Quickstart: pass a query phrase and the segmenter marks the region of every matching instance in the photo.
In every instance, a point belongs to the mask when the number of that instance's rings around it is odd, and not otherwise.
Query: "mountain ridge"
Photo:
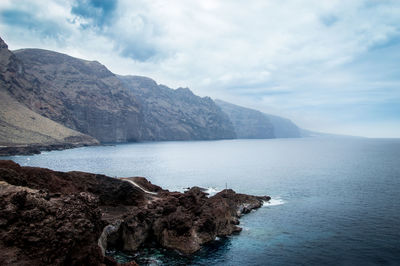
[[[257,110],[243,107],[219,100],[197,96],[188,88],[172,89],[155,81],[148,77],[129,75],[125,76],[114,74],[99,62],[80,59],[61,53],[48,50],[25,48],[11,52],[2,39],[0,45],[2,50],[1,65],[2,95],[4,104],[12,104],[20,107],[12,109],[15,114],[20,113],[19,117],[37,117],[42,122],[44,131],[55,126],[51,122],[63,127],[64,131],[82,138],[89,144],[140,141],[191,140],[209,140],[243,138],[271,138],[300,137],[311,134],[301,134],[300,129],[288,119],[263,113]],[[18,135],[15,127],[7,121],[3,111],[3,117],[0,117],[0,137],[6,140]],[[40,130],[36,133],[30,133],[31,138],[37,138],[37,142],[27,140],[23,143],[24,133],[19,144],[53,144],[62,142],[53,140],[52,136],[42,137]],[[20,124],[33,125],[29,120],[21,120]]]

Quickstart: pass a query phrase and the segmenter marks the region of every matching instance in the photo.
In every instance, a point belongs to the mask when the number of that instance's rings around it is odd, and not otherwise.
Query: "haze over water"
[[[300,139],[248,140],[205,141],[193,142],[165,142],[122,144],[114,146],[87,147],[62,151],[47,152],[40,155],[7,157],[22,165],[38,166],[63,171],[77,170],[105,174],[111,176],[145,176],[153,183],[171,190],[180,190],[195,185],[219,190],[225,188],[225,183],[236,192],[272,196],[274,203],[242,217],[241,224],[243,231],[238,235],[216,241],[192,257],[182,258],[166,251],[149,250],[140,262],[145,263],[149,261],[160,264],[241,265],[322,265],[400,265],[400,192],[400,139],[351,139],[305,138]]]

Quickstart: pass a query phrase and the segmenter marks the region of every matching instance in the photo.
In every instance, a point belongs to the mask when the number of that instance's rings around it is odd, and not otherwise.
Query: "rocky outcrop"
[[[163,85],[159,85],[153,80],[147,77],[133,76],[118,76],[124,83],[135,95],[140,102],[143,110],[145,126],[149,129],[149,140],[200,140],[223,139],[231,139],[236,137],[232,123],[229,119],[214,102],[211,98],[207,97],[202,98],[193,94],[188,88],[179,88],[174,90]]]
[[[17,58],[25,64],[25,70],[30,76],[29,81],[36,86],[31,90],[24,88],[11,91],[14,97],[34,111],[63,125],[88,135],[92,136],[102,142],[119,142],[136,141],[146,138],[146,131],[143,127],[143,120],[139,105],[132,93],[126,89],[117,77],[97,61],[88,61],[71,57],[67,55],[40,49],[23,49],[14,51]]]
[[[184,193],[170,192],[152,184],[144,178],[129,178],[119,179],[106,176],[80,172],[59,172],[33,167],[22,167],[12,161],[0,161],[0,263],[5,264],[66,265],[97,265],[101,264],[114,265],[113,259],[106,256],[106,249],[133,251],[145,246],[159,246],[175,250],[184,254],[190,254],[199,250],[203,244],[213,240],[218,236],[227,236],[242,229],[238,226],[241,215],[261,206],[269,197],[260,197],[238,194],[231,190],[225,190],[210,198],[199,187],[193,187]]]
[[[101,216],[96,197],[89,193],[80,193],[68,195],[51,195],[42,190],[38,190],[12,185],[0,180],[0,265],[100,265],[104,260],[100,250],[97,245],[97,238],[102,227]]]
[[[249,139],[258,139],[281,138],[295,138],[302,137],[301,131],[293,122],[288,119],[277,116],[266,114],[256,110],[243,107],[219,100],[215,100],[216,104],[228,115],[234,126],[238,138]]]
[[[34,112],[15,98],[14,92],[24,92],[25,95],[29,95],[33,91],[37,90],[38,84],[33,77],[26,73],[24,64],[10,51],[4,42],[0,37],[0,154],[4,154],[8,151],[15,154],[24,150],[37,150],[40,146],[44,149],[51,147],[93,145],[98,144],[98,141],[91,137],[73,130],[53,121]]]

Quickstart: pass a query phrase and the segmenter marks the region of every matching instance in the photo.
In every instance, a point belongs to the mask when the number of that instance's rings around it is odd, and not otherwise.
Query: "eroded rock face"
[[[121,179],[81,172],[60,172],[34,167],[22,167],[11,161],[0,161],[0,263],[19,263],[23,265],[33,262],[39,265],[51,264],[60,265],[84,264],[89,265],[103,264],[114,265],[115,261],[105,256],[105,250],[110,249],[134,251],[144,246],[159,246],[175,250],[185,254],[190,254],[199,250],[204,243],[212,241],[218,236],[227,236],[240,231],[239,220],[241,215],[261,206],[270,197],[260,197],[238,194],[231,190],[225,190],[209,198],[201,188],[193,187],[184,193],[170,192],[152,184],[143,177],[126,178]]]
[[[163,247],[173,249],[185,254],[190,254],[199,250],[203,244],[216,239],[216,237],[227,236],[242,230],[238,225],[240,216],[262,206],[264,201],[268,201],[270,197],[259,197],[236,193],[232,190],[225,190],[209,198],[199,187],[195,187],[183,193],[175,192],[170,192],[163,190],[159,191],[157,196],[152,196],[139,208],[130,208],[129,212],[125,212],[125,215],[121,221],[121,215],[116,215],[109,220],[110,223],[118,224],[119,229],[114,231],[108,246],[128,251],[134,251],[141,246],[155,241],[159,245]]]
[[[27,72],[23,63],[9,50],[5,42],[0,37],[0,155],[8,155],[33,153],[37,153],[42,150],[51,149],[67,148],[88,145],[95,145],[99,142],[91,137],[78,132],[64,126],[36,113],[23,104],[21,100],[29,98],[29,95],[34,95],[38,94],[41,86],[40,82]]]
[[[215,100],[215,103],[228,115],[234,126],[238,138],[251,139],[287,138],[297,138],[302,137],[300,130],[293,122],[285,118],[260,112],[260,111],[243,107],[219,100]]]
[[[65,264],[72,265],[100,265],[104,260],[96,241],[102,228],[101,215],[98,205],[98,199],[90,193],[83,192],[75,194],[55,196],[43,191],[12,185],[0,180],[0,265],[61,265]]]
[[[200,140],[223,139],[231,139],[236,137],[232,123],[227,116],[214,102],[210,97],[200,97],[194,94],[187,88],[179,88],[175,90],[163,85],[159,85],[153,80],[147,77],[133,76],[117,76],[135,95],[141,104],[143,112],[145,125],[149,133],[148,140]]]
[[[18,100],[26,105],[32,110],[61,124],[78,131],[92,136],[102,142],[123,142],[139,140],[145,138],[146,132],[142,127],[143,123],[139,105],[132,93],[124,87],[118,78],[104,66],[95,61],[88,61],[71,57],[67,55],[40,49],[23,49],[14,52],[16,56],[25,66],[25,70],[31,78],[30,82],[36,84],[35,90],[27,91],[25,87],[20,90],[14,90],[13,93]]]

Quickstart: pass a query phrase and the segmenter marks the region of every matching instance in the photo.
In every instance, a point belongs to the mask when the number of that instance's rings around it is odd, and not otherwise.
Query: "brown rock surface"
[[[134,251],[143,246],[154,245],[175,250],[185,254],[190,254],[199,250],[204,243],[212,241],[218,236],[227,236],[240,231],[238,218],[243,214],[261,206],[270,197],[258,197],[235,193],[233,190],[225,190],[210,198],[200,188],[194,187],[184,193],[170,192],[152,184],[143,177],[118,179],[105,176],[81,172],[60,172],[34,167],[22,167],[11,161],[0,161],[0,236],[0,256],[3,264],[18,263],[24,265],[30,261],[38,265],[50,264],[87,264],[92,265],[101,263],[111,265],[115,264],[112,258],[105,257],[105,249],[112,249]]]

